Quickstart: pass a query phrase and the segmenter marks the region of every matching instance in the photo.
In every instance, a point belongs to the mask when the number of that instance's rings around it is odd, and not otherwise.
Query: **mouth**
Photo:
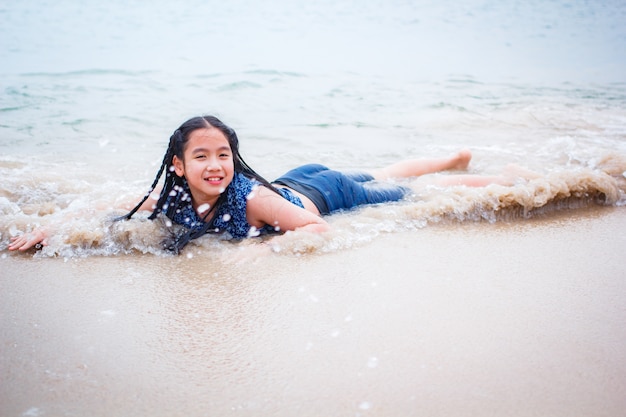
[[[210,184],[218,185],[222,182],[224,178],[223,177],[211,176],[212,177],[208,177],[204,178],[204,181],[208,182]]]

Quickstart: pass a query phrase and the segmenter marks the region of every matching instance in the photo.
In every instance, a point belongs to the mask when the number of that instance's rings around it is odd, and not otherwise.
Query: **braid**
[[[241,172],[247,175],[247,176],[255,179],[263,185],[278,194],[282,196],[282,194],[267,180],[255,171],[246,163],[237,151],[237,155],[241,169]]]
[[[115,221],[128,220],[137,212],[142,205],[150,196],[156,187],[167,166],[171,166],[172,160],[175,153],[174,145],[176,133],[181,133],[177,130],[170,139],[170,143],[164,156],[160,167],[153,182],[148,191],[137,205],[126,215],[116,218]],[[163,189],[155,209],[149,218],[154,219],[158,213],[162,210],[162,206],[173,185],[168,186],[168,180],[169,178],[171,183],[171,177],[177,177],[171,172],[170,168],[166,173],[166,184]],[[167,194],[165,192],[167,188]]]
[[[169,167],[165,173],[165,178],[163,188],[153,211],[149,217],[150,221],[154,219],[164,210],[166,215],[171,218],[182,196],[179,192],[183,189],[184,182],[183,178],[179,177],[174,171],[173,162],[173,157],[176,156],[182,157],[184,136],[178,128],[170,138],[169,146],[164,159],[164,164]],[[177,195],[176,204],[166,205],[167,198],[173,193]]]

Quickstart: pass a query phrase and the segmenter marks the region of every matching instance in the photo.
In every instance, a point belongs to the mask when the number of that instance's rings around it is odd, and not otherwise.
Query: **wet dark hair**
[[[170,137],[169,145],[163,159],[162,163],[150,188],[141,201],[127,214],[116,220],[128,220],[134,215],[148,198],[157,185],[165,171],[165,182],[159,198],[149,219],[155,219],[162,212],[171,219],[179,206],[165,204],[171,193],[176,193],[184,188],[184,180],[175,173],[173,162],[174,156],[184,161],[184,150],[192,132],[199,129],[208,128],[215,128],[221,131],[228,141],[232,152],[235,173],[241,173],[254,179],[274,191],[279,193],[269,182],[257,173],[244,161],[239,152],[239,142],[236,132],[217,118],[209,115],[188,119]],[[211,228],[211,222],[205,222],[204,227],[196,231],[191,230],[177,237],[171,241],[164,242],[165,249],[177,253],[190,241],[207,233]],[[216,203],[204,216],[204,220],[226,202],[227,193],[223,192]]]

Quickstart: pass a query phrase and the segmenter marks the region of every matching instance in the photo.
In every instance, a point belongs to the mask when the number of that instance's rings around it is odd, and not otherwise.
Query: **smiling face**
[[[204,215],[209,207],[213,207],[220,195],[232,181],[234,174],[233,154],[227,138],[218,128],[208,127],[195,130],[189,134],[188,140],[185,146],[182,160],[176,156],[173,157],[173,164],[177,175],[186,177],[192,196],[192,204],[200,216]]]

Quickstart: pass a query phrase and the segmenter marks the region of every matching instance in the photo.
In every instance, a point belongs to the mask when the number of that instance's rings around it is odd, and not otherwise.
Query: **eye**
[[[229,158],[230,156],[230,154],[228,153],[222,153],[218,156],[220,156],[220,158]]]
[[[207,156],[203,154],[199,154],[194,157],[196,159],[205,159],[206,157]]]

